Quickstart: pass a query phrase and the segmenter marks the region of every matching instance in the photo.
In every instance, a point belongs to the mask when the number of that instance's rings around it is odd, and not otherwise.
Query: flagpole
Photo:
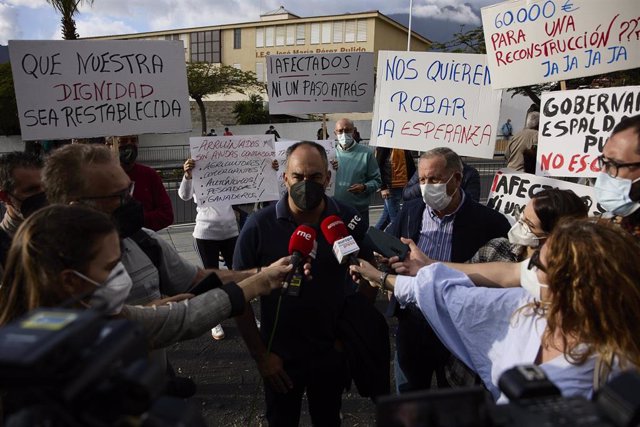
[[[413,0],[410,0],[409,13],[409,19],[408,32],[407,47],[407,51],[410,51],[411,40],[412,22],[412,8]]]

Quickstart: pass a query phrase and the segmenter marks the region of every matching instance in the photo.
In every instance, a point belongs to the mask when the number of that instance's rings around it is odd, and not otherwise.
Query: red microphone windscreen
[[[323,220],[321,224],[321,229],[325,238],[330,245],[333,245],[335,241],[343,238],[349,236],[349,233],[346,226],[341,218],[335,215],[331,215]]]
[[[303,257],[309,256],[313,249],[316,238],[316,231],[312,227],[305,225],[299,225],[291,236],[289,244],[289,254],[292,254],[297,251],[301,253]]]

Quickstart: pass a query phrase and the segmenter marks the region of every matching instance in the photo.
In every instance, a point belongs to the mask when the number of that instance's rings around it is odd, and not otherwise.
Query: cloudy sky
[[[77,31],[81,37],[129,33],[241,22],[258,21],[260,13],[277,9],[282,4],[291,12],[301,17],[376,10],[386,14],[408,13],[410,0],[328,0],[317,6],[319,2],[311,2],[307,0],[290,0],[286,2],[275,0],[95,0],[93,6],[84,5],[76,17]],[[61,39],[60,18],[46,0],[0,0],[0,45],[12,39]],[[491,0],[413,0],[413,16],[428,17],[476,27],[481,20],[473,10],[497,1]]]

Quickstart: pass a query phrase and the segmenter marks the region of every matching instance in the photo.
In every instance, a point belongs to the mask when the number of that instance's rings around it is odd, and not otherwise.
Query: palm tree
[[[53,6],[62,16],[61,22],[62,26],[63,39],[68,40],[76,40],[79,36],[76,32],[76,26],[74,18],[73,20],[74,15],[78,12],[78,8],[84,3],[92,5],[94,0],[47,0],[47,2]]]

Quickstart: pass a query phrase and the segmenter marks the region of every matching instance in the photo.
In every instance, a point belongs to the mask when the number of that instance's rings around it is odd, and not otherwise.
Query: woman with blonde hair
[[[500,289],[476,287],[466,274],[436,262],[420,269],[416,277],[390,275],[379,271],[364,261],[351,268],[371,283],[393,291],[401,305],[415,303],[448,349],[480,377],[495,399],[504,400],[497,386],[499,376],[507,369],[520,364],[538,364],[565,395],[591,395],[594,388],[611,373],[640,366],[640,334],[636,331],[640,320],[640,249],[633,238],[608,224],[591,219],[563,221],[556,226],[544,245],[532,256],[521,280],[537,281],[542,288],[541,300],[535,299],[523,288]]]

